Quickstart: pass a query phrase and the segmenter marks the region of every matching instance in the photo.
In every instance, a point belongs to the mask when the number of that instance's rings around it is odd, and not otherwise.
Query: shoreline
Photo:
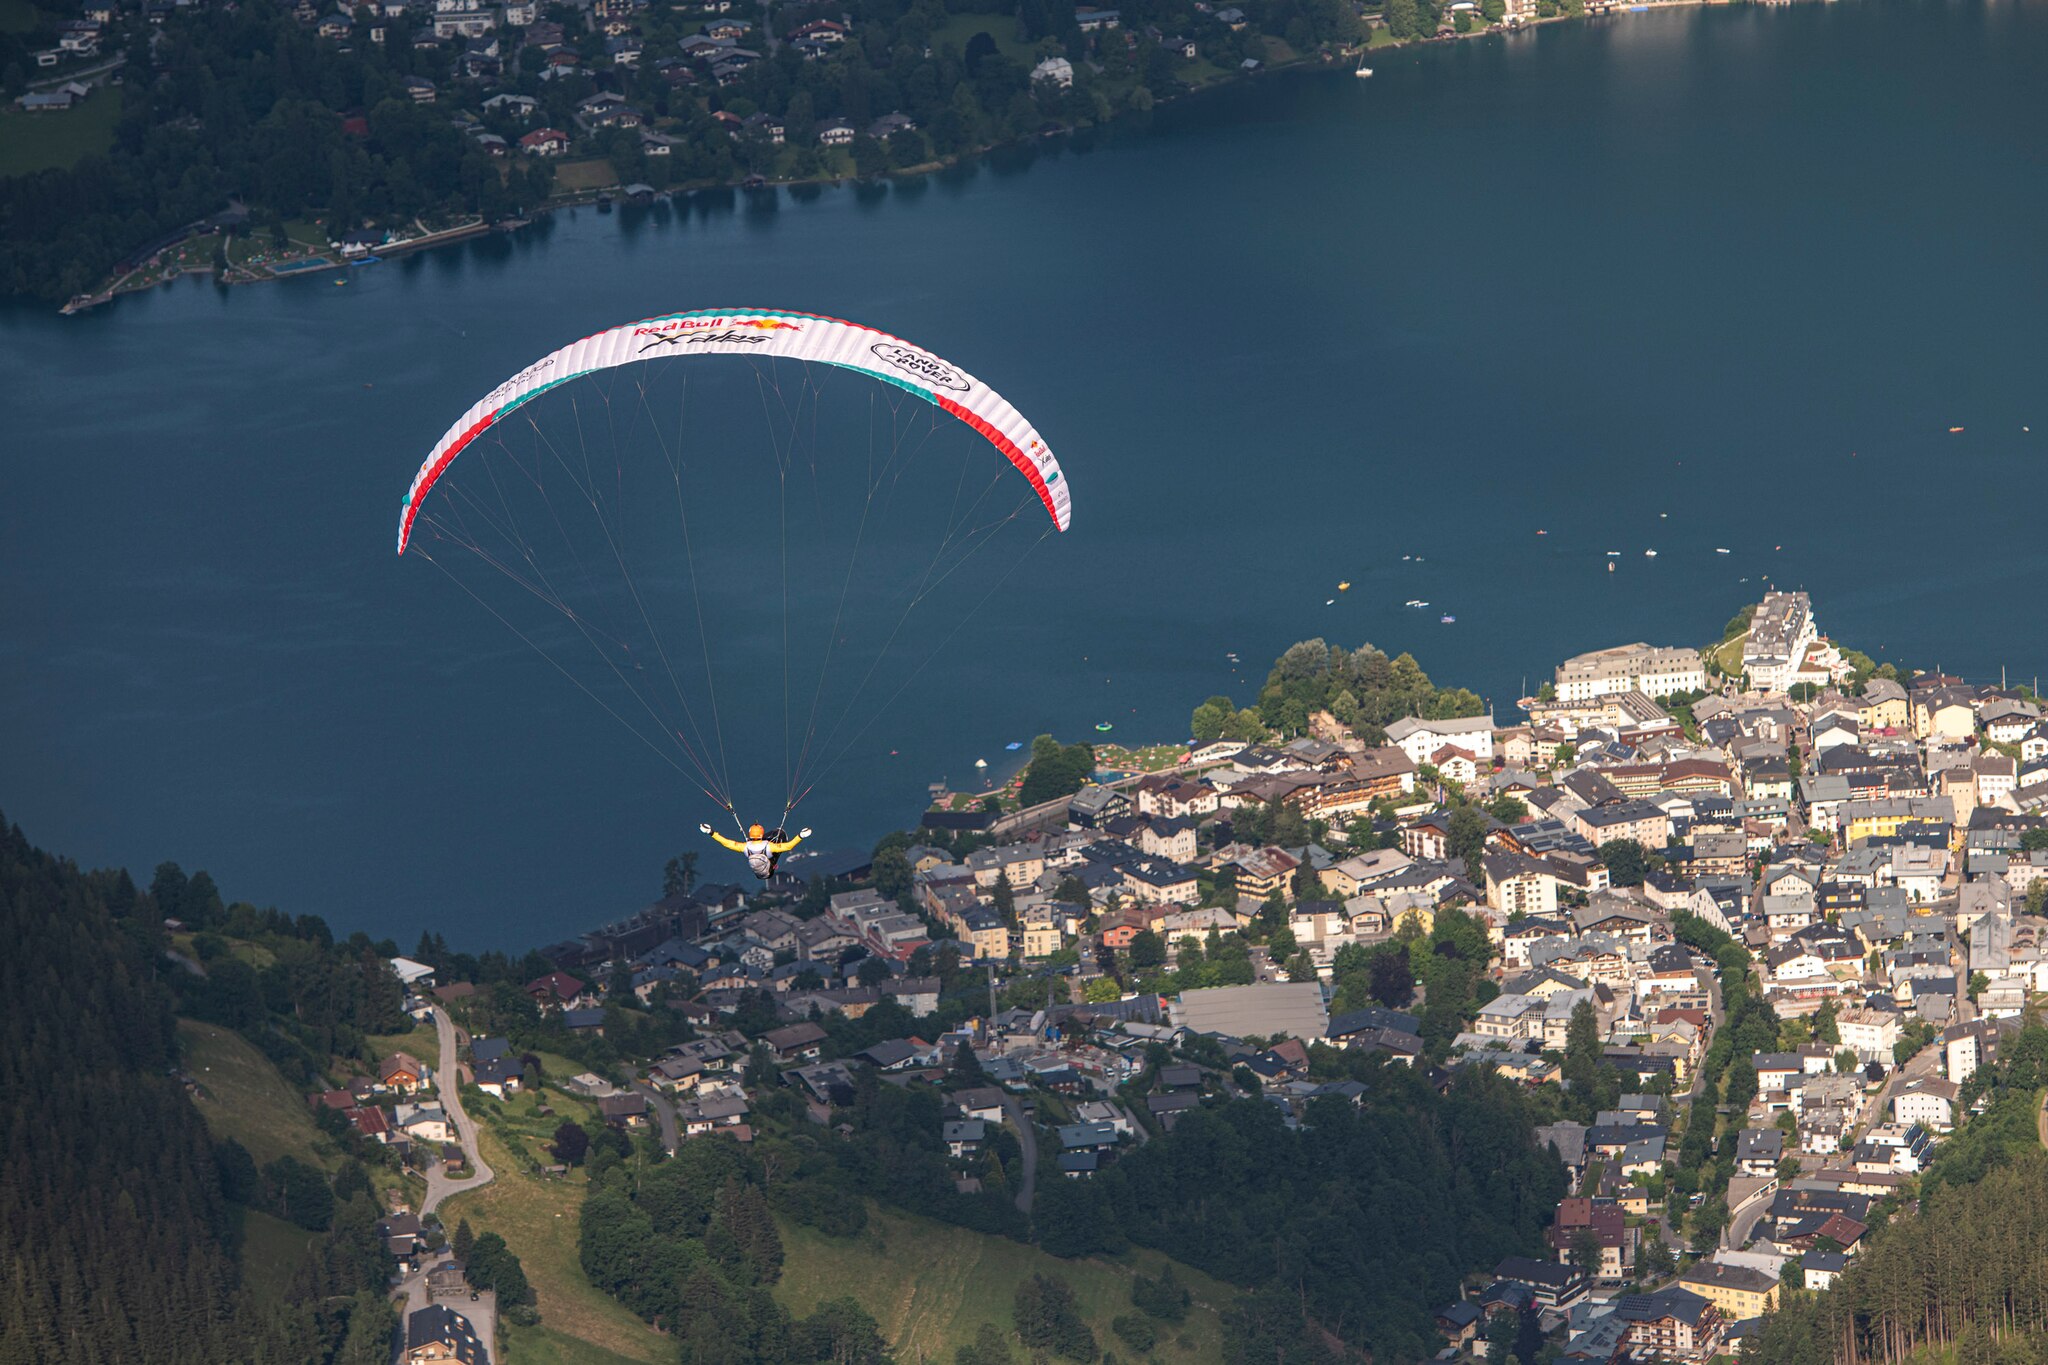
[[[262,283],[377,263],[386,258],[469,240],[495,232],[515,232],[558,210],[594,206],[606,211],[624,195],[616,180],[613,185],[556,196],[520,215],[493,223],[475,219],[383,244],[355,256],[332,246],[279,255],[259,254],[248,265],[231,263],[225,278],[217,270],[218,253],[200,264],[181,259],[194,244],[219,238],[219,229],[200,231],[211,223],[197,223],[135,264],[110,276],[91,292],[78,294],[58,307],[59,316],[74,316],[111,303],[122,295],[147,291],[186,277],[211,276],[222,287]],[[1371,41],[1330,52],[1298,57],[1247,72],[1226,73],[1219,79],[1156,99],[1157,106],[1171,104],[1242,86],[1267,77],[1340,66],[1376,51],[1387,52],[1532,31],[1543,26],[1613,14],[1683,8],[1732,6],[1743,0],[1590,0],[1580,15],[1561,14],[1514,24],[1493,23],[1464,33],[1443,33],[1374,45]],[[868,177],[831,175],[769,181],[753,175],[734,180],[685,182],[656,192],[649,201],[632,201],[636,207],[657,202],[672,203],[705,193],[774,191],[911,181],[963,166],[1001,151],[1110,127],[1129,118],[1129,110],[1107,120],[978,146],[949,156]],[[1772,6],[1792,5],[1797,0],[1754,0]],[[216,253],[227,244],[216,241]]]

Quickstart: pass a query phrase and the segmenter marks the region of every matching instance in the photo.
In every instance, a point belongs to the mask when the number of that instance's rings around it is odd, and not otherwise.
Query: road
[[[1023,1111],[1015,1096],[1005,1093],[1003,1099],[1006,1120],[1017,1132],[1022,1150],[1023,1177],[1021,1190],[1016,1199],[1018,1208],[1029,1216],[1034,1203],[1038,1160],[1036,1126]]]
[[[635,1080],[630,1088],[648,1100],[649,1106],[654,1115],[664,1148],[672,1156],[678,1151],[680,1135],[675,1108],[669,1098],[647,1083]]]
[[[443,1174],[441,1164],[437,1159],[429,1161],[426,1167],[427,1191],[420,1210],[422,1217],[434,1211],[445,1198],[464,1190],[478,1188],[492,1180],[495,1174],[481,1157],[474,1123],[463,1108],[460,1093],[460,1066],[452,1020],[443,1008],[435,1006],[432,1010],[438,1033],[440,1053],[436,1074],[437,1091],[444,1110],[454,1125],[472,1173],[464,1179],[451,1179]]]
[[[1709,1028],[1705,1043],[1709,1047],[1724,1021],[1724,1011],[1721,986],[1718,971],[1713,969],[1708,975],[1709,1007]],[[1688,1104],[1697,1097],[1704,1079],[1704,1067],[1694,1066],[1692,1078],[1684,1097]],[[1702,1047],[1702,1060],[1706,1050]]]
[[[31,91],[49,89],[74,81],[90,84],[97,78],[118,70],[126,64],[126,54],[117,54],[113,57],[102,61],[98,64],[59,75],[29,82],[27,89]]]
[[[1747,1181],[1754,1184],[1756,1188],[1744,1191],[1736,1203],[1731,1204],[1729,1222],[1723,1229],[1721,1244],[1724,1248],[1739,1249],[1746,1245],[1752,1236],[1756,1224],[1769,1209],[1779,1187],[1778,1181],[1773,1177],[1757,1183],[1753,1178],[1737,1177],[1730,1181],[1731,1194],[1735,1192],[1735,1187]]]

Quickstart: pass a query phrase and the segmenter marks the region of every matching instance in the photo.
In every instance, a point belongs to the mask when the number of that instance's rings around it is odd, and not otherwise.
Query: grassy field
[[[321,1149],[321,1138],[306,1101],[255,1048],[228,1029],[181,1018],[178,1027],[185,1054],[185,1066],[201,1087],[195,1104],[217,1137],[233,1137],[246,1147],[259,1165],[288,1154],[325,1167],[335,1164]]]
[[[428,1022],[402,1034],[367,1036],[365,1042],[379,1061],[398,1051],[404,1051],[428,1067],[438,1068],[440,1059],[437,1033],[432,1023]]]
[[[1093,746],[1097,770],[1126,772],[1158,772],[1176,767],[1186,757],[1188,750],[1184,744],[1154,744],[1133,749],[1116,743],[1101,743]]]
[[[245,1281],[263,1301],[281,1301],[289,1289],[294,1275],[319,1234],[307,1231],[265,1213],[244,1209],[242,1263]]]
[[[103,86],[70,111],[28,114],[17,110],[0,113],[0,178],[30,174],[45,169],[69,167],[90,154],[104,153],[110,147],[121,107],[121,91]]]
[[[555,193],[570,194],[601,189],[619,184],[616,171],[607,159],[599,158],[558,163],[555,172]]]
[[[497,1174],[492,1184],[446,1201],[439,1212],[448,1228],[467,1218],[475,1232],[497,1231],[515,1251],[536,1294],[543,1329],[507,1339],[507,1365],[584,1365],[608,1365],[615,1361],[654,1362],[671,1359],[675,1347],[614,1300],[589,1284],[581,1269],[577,1250],[578,1216],[586,1186],[580,1172],[559,1180],[531,1178],[508,1150],[493,1124],[480,1124],[482,1156]],[[559,1114],[566,1111],[558,1098],[551,1097]]]
[[[13,33],[27,33],[35,28],[38,19],[37,8],[28,0],[0,0],[0,32]]]
[[[638,1365],[642,1357],[621,1355],[553,1329],[544,1324],[529,1329],[501,1320],[500,1329],[501,1354],[510,1365]]]
[[[1006,14],[970,13],[950,14],[945,23],[932,31],[931,46],[935,52],[950,47],[963,53],[968,43],[976,33],[986,31],[1003,55],[1023,63],[1027,68],[1036,64],[1036,47],[1022,41],[1014,18]]]
[[[1015,1287],[1032,1273],[1047,1273],[1069,1282],[1100,1346],[1126,1358],[1132,1353],[1110,1331],[1112,1318],[1132,1313],[1128,1286],[1136,1273],[1155,1274],[1166,1259],[1155,1252],[1132,1253],[1114,1260],[1061,1261],[1032,1247],[903,1214],[871,1210],[867,1231],[848,1241],[834,1240],[807,1228],[784,1224],[785,1268],[776,1296],[796,1314],[806,1314],[822,1301],[849,1294],[874,1315],[902,1361],[946,1360],[986,1322],[1010,1331]],[[1175,1271],[1195,1296],[1196,1306],[1183,1324],[1162,1324],[1154,1356],[1181,1361],[1215,1361],[1221,1359],[1221,1328],[1216,1312],[1236,1291],[1179,1265]]]

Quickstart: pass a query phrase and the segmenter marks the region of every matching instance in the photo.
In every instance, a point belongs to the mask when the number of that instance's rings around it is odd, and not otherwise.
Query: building
[[[1610,695],[1637,691],[1654,698],[1678,692],[1705,691],[1706,683],[1705,665],[1697,649],[1665,648],[1636,643],[1578,655],[1565,661],[1556,671],[1555,684],[1558,700],[1567,703],[1587,701]]]
[[[1756,1269],[1708,1260],[1697,1262],[1680,1276],[1679,1283],[1684,1288],[1708,1300],[1725,1320],[1736,1321],[1776,1310],[1780,1281]]]
[[[1461,719],[1427,720],[1411,717],[1400,718],[1385,728],[1388,741],[1403,752],[1411,762],[1419,765],[1428,761],[1428,757],[1447,744],[1461,748],[1480,764],[1491,765],[1494,750],[1493,739],[1495,726],[1491,715]]]
[[[1723,1316],[1710,1300],[1682,1286],[1671,1286],[1652,1294],[1626,1295],[1616,1302],[1615,1315],[1628,1324],[1626,1342],[1630,1355],[1639,1359],[1682,1357],[1702,1360],[1714,1354],[1721,1337]]]
[[[1199,1033],[1218,1033],[1238,1037],[1254,1034],[1271,1039],[1280,1035],[1301,1040],[1323,1039],[1329,1023],[1319,982],[1276,982],[1185,991],[1168,1005],[1172,1024]]]
[[[1074,79],[1072,63],[1065,56],[1052,56],[1040,61],[1031,71],[1031,80],[1035,83],[1041,81],[1049,81],[1061,88],[1071,88]]]
[[[461,1365],[489,1365],[490,1355],[468,1319],[443,1304],[433,1304],[410,1314],[406,1320],[404,1351],[400,1359],[403,1365],[424,1365],[428,1362],[457,1362]]]
[[[1545,1235],[1562,1262],[1574,1262],[1581,1243],[1588,1239],[1599,1248],[1599,1262],[1594,1278],[1603,1283],[1618,1283],[1629,1277],[1634,1264],[1638,1230],[1629,1226],[1624,1210],[1613,1200],[1574,1196],[1561,1201],[1554,1222]]]
[[[1752,687],[1761,692],[1781,692],[1787,690],[1809,647],[1819,639],[1809,596],[1806,592],[1768,592],[1754,614],[1743,645],[1742,666]]]
[[[1504,851],[1488,851],[1482,858],[1487,905],[1509,917],[1517,914],[1540,921],[1556,913],[1558,879],[1546,863],[1526,855]]]

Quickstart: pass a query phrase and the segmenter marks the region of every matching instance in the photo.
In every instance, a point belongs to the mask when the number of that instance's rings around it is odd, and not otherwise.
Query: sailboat
[[[1361,53],[1360,60],[1354,74],[1359,80],[1372,77],[1374,73],[1372,68],[1366,64],[1365,54]]]

